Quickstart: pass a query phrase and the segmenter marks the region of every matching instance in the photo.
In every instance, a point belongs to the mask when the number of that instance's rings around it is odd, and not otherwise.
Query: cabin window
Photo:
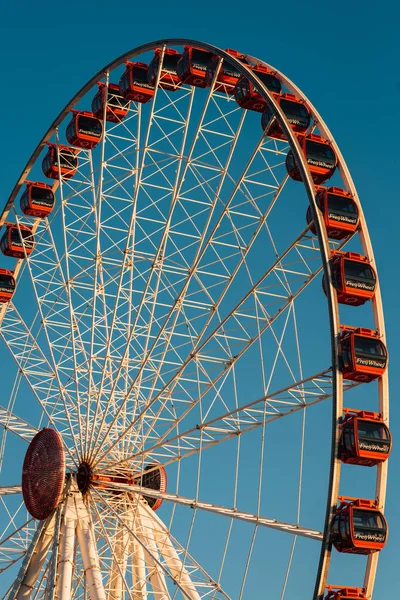
[[[274,75],[267,73],[262,72],[258,72],[257,70],[253,71],[260,80],[267,88],[269,90],[272,92],[277,93],[279,94],[281,90],[281,85],[279,81]]]
[[[290,123],[302,127],[308,127],[310,121],[310,117],[308,112],[304,104],[291,101],[285,99],[281,99],[280,106],[285,115]]]
[[[107,102],[111,107],[120,109],[125,109],[129,107],[129,100],[127,100],[122,96],[118,90],[114,90],[110,89],[108,91],[108,98]]]
[[[349,215],[349,217],[354,216],[354,221],[351,222],[357,223],[358,215],[358,210],[356,205],[352,199],[350,198],[328,193],[328,210],[336,213]]]
[[[223,73],[225,76],[234,78],[239,79],[241,75],[238,71],[235,65],[230,64],[227,60],[223,60],[222,65],[222,69]],[[214,72],[219,60],[217,57],[213,62],[213,66],[212,67]],[[246,61],[242,61],[240,62],[244,62]]]
[[[0,274],[0,291],[3,292],[13,292],[15,288],[15,282],[12,276],[8,275]]]
[[[100,90],[93,99],[92,104],[92,109],[94,113],[98,112],[101,109],[102,105],[102,91]]]
[[[375,340],[371,338],[367,338],[356,335],[355,338],[355,353],[358,354],[370,355],[386,357],[386,353],[383,344],[379,340]]]
[[[46,188],[31,186],[31,199],[33,204],[48,207],[52,207],[54,203],[54,195],[52,191]]]
[[[48,153],[47,153],[43,161],[43,169],[44,171],[48,171],[50,169],[51,165],[51,156],[50,152]]]
[[[359,420],[358,423],[358,433],[359,437],[371,439],[382,440],[389,441],[389,436],[387,428],[382,424],[375,423]]]
[[[328,144],[324,144],[310,140],[306,140],[306,154],[307,162],[313,165],[324,168],[330,169],[334,168],[336,164],[336,160],[335,155],[332,149]]]
[[[68,125],[66,131],[66,136],[68,139],[68,141],[72,140],[76,133],[75,128],[75,115],[72,120]]]
[[[20,201],[20,205],[22,210],[28,207],[29,206],[28,189],[26,189],[21,197]]]
[[[179,54],[164,54],[164,56],[162,70],[168,73],[175,74],[176,74],[177,70],[177,64],[181,57]],[[158,60],[157,62],[157,67],[158,65]]]
[[[235,88],[235,95],[238,100],[243,100],[247,97],[249,89],[249,81],[245,78],[241,78]]]
[[[212,53],[199,50],[195,49],[192,49],[192,54],[191,58],[192,68],[203,71],[206,71],[208,65],[210,61],[213,57]]]
[[[178,73],[181,77],[185,75],[189,72],[189,51],[185,51],[179,61],[179,66],[178,64],[177,71]]]
[[[341,274],[340,263],[334,263],[336,264],[331,264],[331,274],[333,286],[337,289],[341,287],[342,279]]]
[[[348,337],[347,339],[343,340],[341,346],[342,344],[342,357],[343,367],[346,369],[350,367],[351,367],[352,363],[350,340]]]
[[[293,153],[290,151],[287,156],[286,159],[287,168],[289,173],[292,172],[297,169],[297,167]]]
[[[131,72],[129,68],[127,68],[125,72],[123,74],[120,81],[120,87],[123,91],[127,91],[130,87],[130,74]]]
[[[33,248],[33,243],[32,234],[30,231],[24,230],[19,231],[17,226],[11,228],[11,245],[15,246],[22,247],[21,236],[25,247],[28,249]]]
[[[82,133],[87,135],[91,135],[97,137],[101,137],[102,133],[102,125],[98,119],[83,115],[78,115],[78,129],[79,133]]]
[[[353,427],[349,426],[347,426],[344,431],[344,444],[346,449],[351,452],[354,448],[355,447],[354,440],[354,432]]]
[[[67,150],[61,150],[59,153],[55,150],[54,166],[58,166],[58,154],[60,157],[60,166],[62,169],[75,170],[77,167],[77,159],[76,155],[72,152]]]
[[[361,510],[353,509],[353,516],[354,536],[356,540],[363,540],[367,542],[384,542],[386,537],[386,530],[385,523],[381,515],[373,511]]]
[[[364,263],[357,262],[350,260],[344,260],[344,270],[346,279],[346,283],[351,283],[352,280],[356,282],[360,281],[363,282],[363,289],[366,289],[370,291],[374,291],[376,279],[374,272],[368,264]],[[347,281],[348,278],[350,282]]]
[[[147,68],[135,67],[133,67],[132,72],[133,85],[134,84],[138,85],[143,84],[148,84],[147,77]]]
[[[339,518],[339,531],[342,538],[342,539],[346,538],[346,526],[345,519],[343,515],[342,514]]]

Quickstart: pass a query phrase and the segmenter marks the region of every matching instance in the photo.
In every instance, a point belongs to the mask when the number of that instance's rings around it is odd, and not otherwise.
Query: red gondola
[[[11,299],[13,295],[15,290],[16,284],[13,271],[4,269],[0,269],[0,303],[7,303]]]
[[[334,252],[330,262],[332,282],[337,292],[338,303],[356,306],[362,305],[373,298],[375,294],[376,282],[376,274],[369,262],[368,258],[357,253],[350,252],[344,253],[338,251]],[[324,291],[326,294],[325,277],[323,277],[322,284]]]
[[[292,94],[286,93],[275,98],[280,106],[294,132],[304,134],[310,126],[311,118],[310,112],[304,101]],[[262,129],[266,131],[267,136],[272,138],[285,140],[286,136],[275,119],[268,128],[268,125],[273,115],[272,109],[268,105],[262,115],[261,122]]]
[[[219,64],[219,70],[214,89],[217,91],[221,90],[229,94],[234,94],[235,87],[241,76],[234,65],[225,60],[224,59],[220,65],[220,58],[216,55],[213,56],[207,67],[206,74],[206,81],[208,86],[211,86],[213,80],[215,75],[215,72]],[[244,64],[249,65],[244,55],[232,49],[226,49],[227,53],[237,59]]]
[[[141,475],[125,474],[109,475],[95,474],[88,463],[82,462],[79,467],[77,475],[77,482],[80,490],[84,495],[92,484],[98,488],[107,489],[111,491],[115,494],[120,494],[122,490],[114,489],[107,484],[113,484],[134,485],[143,487],[143,497],[155,512],[164,500],[145,495],[145,489],[159,491],[165,494],[167,487],[167,476],[165,468],[161,464],[155,463],[148,464],[144,469]]]
[[[68,125],[66,131],[66,136],[68,143],[79,148],[92,149],[98,144],[103,134],[103,129],[102,122],[97,118],[91,112],[72,110],[71,120]]]
[[[159,86],[170,91],[175,91],[182,86],[182,82],[177,73],[177,65],[182,55],[174,49],[166,48],[164,54],[162,67],[159,80]],[[154,56],[149,65],[147,77],[148,77],[148,82],[154,87],[156,83],[160,60],[162,52],[162,48],[156,48],[154,52]]]
[[[244,109],[260,112],[264,112],[267,107],[267,103],[250,81],[246,77],[242,75],[235,87],[234,93],[236,102]],[[271,70],[263,66],[259,65],[251,67],[252,71],[275,97],[279,96],[281,92],[281,84],[279,80],[276,76],[276,72]]]
[[[41,218],[45,218],[53,209],[55,202],[55,197],[51,186],[40,182],[33,182],[25,180],[26,188],[20,200],[21,211],[27,215]]]
[[[25,252],[28,257],[34,249],[34,239],[31,227],[23,225],[18,226],[17,224],[11,223],[6,223],[6,230],[3,234],[0,240],[0,249],[4,255],[20,259],[25,258]]]
[[[189,46],[185,46],[183,54],[177,64],[177,72],[178,76],[182,82],[195,87],[205,88],[209,85],[206,79],[206,74],[207,68],[214,55],[210,52]]]
[[[327,586],[327,594],[323,600],[367,600],[363,588],[344,587],[332,586]]]
[[[45,176],[54,179],[58,179],[60,174],[63,178],[68,179],[74,176],[78,167],[77,149],[67,146],[61,145],[57,148],[56,144],[48,143],[48,150],[42,162],[42,169]]]
[[[337,158],[330,142],[315,134],[309,134],[307,135],[298,135],[298,139],[304,156],[305,156],[308,167],[313,180],[317,185],[323,183],[332,176],[335,171],[337,164]],[[288,173],[291,178],[297,181],[302,181],[301,175],[291,150],[287,153],[286,162],[286,168]]]
[[[106,121],[113,122],[120,122],[128,113],[130,102],[121,95],[118,84],[109,83],[108,88],[106,114]],[[104,105],[107,87],[105,83],[101,82],[98,82],[98,91],[94,97],[91,106],[94,116],[99,119],[103,120],[104,114]]]
[[[344,379],[362,382],[369,382],[381,376],[385,372],[387,365],[387,349],[380,339],[379,332],[364,328],[358,328],[346,326],[341,326],[342,330],[340,345],[341,369]]]
[[[359,213],[357,205],[354,201],[352,195],[348,192],[340,188],[334,187],[327,188],[323,186],[318,186],[316,201],[318,206],[322,213],[328,237],[338,240],[340,240],[354,233],[359,228]],[[316,233],[311,211],[311,207],[309,205],[306,217],[307,223],[311,224],[310,229],[315,235]]]
[[[148,81],[148,65],[141,62],[132,62],[126,61],[126,68],[119,82],[119,88],[121,93],[125,99],[141,103],[147,103],[153,98],[155,91],[153,86]]]
[[[167,476],[165,468],[161,465],[157,463],[151,463],[145,467],[143,474],[135,480],[135,484],[152,490],[160,491],[161,493],[165,493],[167,489]],[[143,496],[150,507],[155,511],[161,506],[163,500],[144,495]]]
[[[387,426],[383,423],[381,415],[373,412],[349,409],[344,409],[344,416],[341,423],[342,431],[339,450],[339,454],[342,462],[352,464],[371,467],[387,460],[391,450],[391,433]]]
[[[338,551],[344,553],[362,554],[367,555],[381,550],[385,545],[387,538],[387,523],[385,518],[379,509],[376,501],[351,498],[339,497],[340,504],[333,521],[331,531],[333,544]]]

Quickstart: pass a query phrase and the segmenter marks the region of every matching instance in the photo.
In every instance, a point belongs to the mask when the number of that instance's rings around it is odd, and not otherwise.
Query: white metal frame
[[[337,455],[344,390],[354,387],[343,381],[338,366],[339,313],[336,295],[331,282],[329,264],[331,249],[336,246],[328,239],[315,200],[315,188],[297,140],[273,96],[247,67],[211,45],[180,39],[149,43],[123,55],[90,80],[61,112],[29,160],[8,201],[0,219],[1,226],[12,209],[17,223],[32,225],[41,248],[24,261],[35,291],[41,323],[38,332],[45,336],[49,350],[46,354],[14,305],[1,306],[1,334],[48,421],[62,433],[70,467],[76,468],[82,455],[99,469],[106,467],[121,468],[129,461],[136,460],[139,468],[147,456],[162,456],[166,465],[181,459],[182,450],[189,456],[219,442],[312,405],[330,396],[333,400],[331,470],[321,556],[314,598],[323,597],[331,552],[330,525],[337,503],[341,465]],[[155,298],[164,291],[161,277],[166,239],[172,239],[170,227],[173,208],[181,202],[180,193],[189,169],[197,194],[210,202],[209,225],[241,133],[245,112],[236,109],[240,116],[236,131],[225,132],[205,120],[209,102],[218,108],[218,96],[211,85],[191,148],[187,147],[187,130],[195,92],[193,88],[168,103],[180,116],[166,124],[153,101],[146,131],[140,131],[140,106],[128,115],[139,120],[136,134],[115,135],[115,126],[107,123],[101,147],[100,187],[96,187],[91,152],[80,151],[78,175],[71,180],[60,178],[59,190],[64,231],[63,254],[57,250],[49,221],[18,217],[13,205],[18,193],[45,144],[54,133],[58,144],[58,128],[67,113],[103,75],[108,87],[109,73],[124,61],[154,48],[185,43],[210,50],[221,58],[233,61],[238,71],[247,76],[267,100],[294,153],[314,215],[318,234],[316,240],[306,228],[285,251],[276,253],[276,262],[256,281],[226,317],[209,330],[235,274],[245,262],[259,231],[264,227],[285,182],[266,184],[261,176],[256,182],[249,169],[254,159],[271,151],[278,169],[287,151],[275,144],[269,151],[262,136],[248,165],[244,169],[218,221],[214,223],[207,239],[206,230],[191,235],[199,245],[184,285],[172,304],[173,284],[162,317],[164,322],[157,336],[152,335],[151,324],[143,335],[142,353],[146,357],[133,381],[128,374],[137,359],[129,345],[145,313],[151,323],[161,321]],[[276,359],[282,355],[282,341],[274,330],[275,319],[294,310],[293,301],[322,269],[315,269],[310,254],[317,252],[321,255],[326,280],[330,282],[327,298],[329,311],[332,363],[331,370],[307,379],[294,380],[294,385],[213,419],[204,419],[197,429],[173,436],[174,426],[211,390],[215,390],[215,400],[220,402],[219,388],[244,352],[269,329],[278,346]],[[170,346],[173,330],[185,308],[200,309],[196,302],[186,298],[190,281],[205,276],[198,267],[210,242],[228,245],[218,239],[218,228],[228,219],[235,219],[232,202],[239,187],[248,191],[254,184],[272,199],[252,239],[245,241],[240,227],[232,227],[243,256],[232,273],[217,275],[225,287],[216,304],[201,303],[210,312],[188,358],[170,378],[163,376],[162,366],[174,366]],[[168,598],[164,570],[176,572],[178,556],[159,519],[139,502],[127,521],[122,520],[118,528],[111,571],[117,591],[108,593],[108,600],[116,600],[129,586],[123,574],[128,561],[127,538],[134,545],[142,563],[132,567],[143,580],[144,561],[151,572],[152,585]],[[135,319],[129,312],[125,351],[112,342],[112,334],[125,331],[118,299],[127,298],[125,307],[134,305],[133,262],[147,258],[135,250],[135,242],[153,243],[151,237],[141,238],[137,196],[152,187],[151,159],[158,153],[150,134],[152,123],[161,130],[160,141],[171,143],[171,154],[162,163],[153,161],[156,177],[165,177],[165,193],[172,194],[172,205],[167,219],[159,224],[165,231],[158,243],[150,269],[142,271],[143,278],[147,278]],[[92,518],[76,489],[71,497],[80,499],[73,510],[67,496],[70,523],[63,515],[58,583],[60,597],[69,599],[74,530],[72,523],[78,520],[77,535],[89,584],[98,590],[96,598],[107,598],[99,576],[101,559],[95,546]],[[374,266],[374,257],[363,213],[349,171],[329,130],[308,99],[282,72],[278,76],[288,89],[305,100],[321,133],[331,141],[339,159],[339,169],[345,186],[355,197],[361,216],[360,234],[364,252]],[[123,196],[124,185],[134,187],[133,210],[121,209],[121,236],[110,216],[110,231],[106,223],[87,229],[89,244],[95,244],[97,260],[89,267],[90,253],[81,240],[83,227],[94,216],[96,225],[104,221],[110,201],[125,204],[131,195]],[[262,301],[256,304],[258,331],[253,335],[242,324],[253,312],[246,304],[249,298],[261,298],[267,277],[279,279],[277,313],[270,313]],[[113,260],[103,261],[100,247],[104,238],[111,248],[126,243],[123,263],[114,282],[117,300],[111,317],[107,314],[108,306],[106,277],[110,277]],[[320,539],[320,532],[302,531],[298,523],[291,526],[242,511],[214,507],[217,512],[267,525]],[[171,397],[181,392],[179,378],[187,377],[188,368],[195,368],[197,381],[204,378],[195,402],[183,397],[171,412],[168,406]],[[37,430],[4,407],[0,416],[2,426],[28,441]],[[221,349],[231,343],[223,328],[232,322],[237,323],[239,352],[228,361],[215,354],[215,340],[221,337]],[[100,390],[108,393],[112,401],[105,405],[98,400],[92,423],[103,413],[99,425],[91,428],[90,414],[94,380],[101,373]],[[210,503],[150,491],[148,495],[210,511]],[[90,332],[90,357],[102,335],[106,341],[106,357],[102,363],[87,359],[85,336]],[[377,498],[383,511],[386,489],[387,463],[377,467]],[[379,409],[388,424],[388,386],[386,372],[379,382]],[[368,597],[372,596],[378,553],[369,557],[364,584]],[[376,327],[385,341],[382,305],[379,287],[372,303]],[[182,592],[192,600],[199,598],[181,562]],[[86,282],[71,281],[68,264],[85,272]],[[57,295],[63,298],[56,316],[52,321],[51,305]],[[210,148],[196,157],[196,141],[199,137]],[[206,362],[214,363],[217,375],[207,380]],[[93,310],[87,313],[87,283],[91,286]],[[153,438],[153,431],[160,418],[166,423],[163,431]],[[194,231],[202,213],[199,201],[198,213],[189,219]],[[183,131],[181,148],[173,146],[174,133]],[[135,433],[142,438],[138,452],[128,434]],[[18,493],[17,486],[2,487],[4,497]],[[136,408],[132,419],[127,416],[132,407],[126,399],[133,397]],[[59,352],[60,344],[70,349],[73,360]],[[65,427],[60,430],[58,415],[66,415]],[[101,320],[112,322],[109,329],[98,327]],[[209,135],[219,136],[213,148],[208,141]],[[167,266],[178,282],[179,269]],[[122,167],[114,157],[124,157],[127,167]],[[275,166],[265,161],[273,180]],[[146,595],[144,584],[137,594],[139,600]],[[202,164],[206,155],[216,166]],[[83,395],[87,397],[87,408],[81,411]],[[115,450],[125,447],[123,461]],[[179,162],[174,181],[169,174]],[[115,153],[106,154],[106,140]],[[228,144],[230,150],[222,163],[221,158]],[[181,111],[182,98],[186,105],[186,117]],[[149,401],[138,392],[147,389]],[[126,183],[121,183],[121,172],[126,172]],[[160,359],[151,359],[163,347]],[[165,566],[160,563],[158,552],[163,555]],[[136,160],[128,158],[136,148]],[[189,333],[184,343],[193,343]],[[151,380],[164,382],[159,388]],[[151,556],[142,549],[148,544]],[[89,369],[81,371],[86,360]],[[183,167],[181,157],[187,152]],[[253,63],[262,61],[247,57]],[[17,275],[23,261],[18,262]]]

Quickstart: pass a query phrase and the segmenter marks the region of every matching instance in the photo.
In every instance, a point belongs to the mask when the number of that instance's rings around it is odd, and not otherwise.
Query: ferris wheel
[[[72,99],[44,135],[15,186],[1,215],[0,334],[3,344],[0,473],[0,589],[5,599],[175,600],[270,598],[371,599],[379,554],[388,537],[384,508],[391,435],[388,426],[387,352],[378,275],[365,219],[349,170],[327,126],[309,100],[284,74],[257,58],[189,39],[150,42],[121,56],[92,78]],[[372,492],[367,498],[358,496],[358,479]]]

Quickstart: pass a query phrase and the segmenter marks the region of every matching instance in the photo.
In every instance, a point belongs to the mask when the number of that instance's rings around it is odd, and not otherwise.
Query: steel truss
[[[19,371],[7,408],[0,408],[0,424],[4,431],[0,456],[3,466],[8,459],[6,431],[27,443],[43,425],[59,430],[66,449],[68,470],[75,473],[81,461],[89,462],[96,476],[126,477],[156,470],[155,462],[171,468],[176,476],[176,493],[145,489],[136,483],[104,482],[82,497],[72,475],[68,480],[64,500],[55,514],[35,531],[15,503],[20,486],[0,486],[0,501],[11,521],[0,533],[0,568],[7,569],[23,558],[20,572],[7,598],[41,598],[63,600],[85,597],[89,588],[92,600],[163,598],[230,598],[222,585],[237,520],[249,523],[253,531],[239,592],[233,595],[242,600],[260,526],[294,535],[280,597],[285,596],[298,536],[323,541],[314,598],[323,597],[331,555],[330,526],[339,490],[340,466],[337,456],[343,392],[355,386],[342,380],[338,365],[339,311],[329,269],[330,252],[345,246],[328,239],[315,200],[315,188],[297,140],[273,96],[251,70],[222,50],[191,40],[166,40],[139,47],[114,61],[82,88],[52,125],[37,148],[16,185],[1,216],[0,226],[11,216],[18,226],[29,225],[35,234],[35,251],[15,266],[21,289],[29,289],[33,306],[28,308],[17,298],[0,309],[0,333]],[[118,123],[105,122],[104,136],[95,151],[79,150],[77,171],[72,178],[59,177],[54,186],[58,204],[47,220],[21,215],[14,203],[25,178],[40,180],[37,164],[46,140],[61,145],[66,115],[101,79],[107,88],[124,60],[161,47],[158,85],[165,47],[187,43],[206,49],[233,63],[258,88],[271,107],[287,141],[274,140],[255,130],[252,115],[238,107],[232,96],[214,85],[204,91],[185,85],[173,95],[157,85],[150,105],[131,104],[126,118]],[[332,445],[325,527],[320,530],[301,526],[306,417],[327,399],[332,401]],[[299,457],[292,475],[296,482],[295,515],[291,524],[262,514],[262,490],[269,469],[265,447],[266,433],[289,416],[299,424]],[[323,270],[326,278],[332,365],[322,364],[314,376],[302,350],[304,298],[314,298],[315,281]],[[229,524],[218,572],[212,578],[188,552],[198,512],[217,514]],[[233,507],[204,500],[200,488],[208,454],[234,446]],[[287,215],[298,210],[286,200],[290,187],[284,161],[289,148],[295,154],[318,234],[287,220]],[[249,439],[257,439],[259,468],[255,484],[256,511],[238,509],[239,465]],[[307,98],[282,73],[278,75],[285,87],[306,101],[319,132],[333,142],[344,187],[353,194],[362,212],[349,172],[328,128]],[[185,546],[171,536],[181,506],[194,509]],[[146,498],[161,499],[172,506],[169,527],[148,507]],[[31,424],[17,415],[23,409],[21,398],[27,389],[37,401]],[[194,497],[180,493],[187,464],[195,465]],[[377,565],[377,553],[368,559],[364,584],[370,598]],[[385,463],[377,469],[377,498],[383,509],[387,474]],[[379,382],[379,410],[388,421],[387,374]],[[384,340],[383,314],[379,289],[373,303],[374,322]],[[364,254],[375,264],[365,221],[361,215],[361,242]],[[254,390],[242,389],[254,364]],[[251,150],[245,149],[251,134]],[[262,62],[248,56],[251,64]]]

